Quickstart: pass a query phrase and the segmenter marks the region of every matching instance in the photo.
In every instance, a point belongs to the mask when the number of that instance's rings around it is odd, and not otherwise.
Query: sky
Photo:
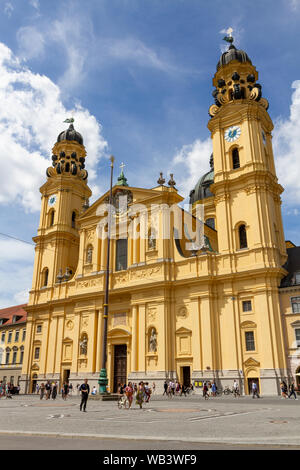
[[[269,113],[274,123],[273,144],[278,178],[285,190],[282,196],[282,208],[285,238],[300,245],[300,66],[299,43],[300,0],[221,0],[84,0],[0,0],[0,234],[0,308],[27,302],[32,280],[34,249],[32,237],[36,235],[39,222],[40,200],[39,188],[46,180],[46,168],[51,165],[51,150],[59,133],[66,128],[65,118],[75,117],[75,127],[83,136],[87,152],[86,167],[89,172],[89,184],[93,192],[93,201],[109,188],[109,157],[112,153],[116,159],[116,178],[122,161],[126,164],[125,173],[130,186],[155,188],[160,171],[168,178],[172,172],[180,193],[186,198],[201,175],[209,170],[211,139],[207,127],[209,107],[212,103],[212,79],[225,44],[222,39],[227,28],[232,26],[236,47],[245,50],[258,70],[263,93],[270,103]]]

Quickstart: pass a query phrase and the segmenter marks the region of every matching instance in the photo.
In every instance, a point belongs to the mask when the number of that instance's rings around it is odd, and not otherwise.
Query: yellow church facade
[[[190,195],[190,211],[183,210],[180,205],[184,198],[179,195],[172,175],[167,185],[162,175],[152,189],[129,187],[123,171],[113,189],[109,289],[109,306],[107,348],[108,389],[115,392],[119,382],[144,380],[162,389],[164,381],[172,379],[188,384],[193,383],[199,392],[204,380],[215,380],[218,387],[231,386],[234,380],[239,381],[241,392],[249,394],[253,380],[257,383],[262,394],[278,395],[281,380],[289,380],[291,363],[287,351],[286,300],[292,287],[281,284],[288,276],[287,262],[288,258],[281,216],[281,194],[283,190],[277,179],[272,148],[272,123],[256,70],[246,53],[231,46],[221,57],[213,81],[215,102],[210,108],[209,128],[213,146],[210,171],[200,178]],[[98,385],[102,361],[103,324],[109,192],[105,194],[89,207],[88,200],[92,194],[87,184],[86,155],[82,137],[72,125],[60,134],[53,149],[52,166],[47,171],[47,181],[41,188],[42,202],[40,223],[35,241],[36,247],[33,283],[27,308],[26,341],[21,383],[22,390],[29,393],[37,382],[69,380],[74,385],[88,377],[90,385]]]

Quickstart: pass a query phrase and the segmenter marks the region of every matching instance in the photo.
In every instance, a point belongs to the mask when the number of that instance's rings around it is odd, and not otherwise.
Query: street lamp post
[[[113,177],[114,157],[110,156],[111,168],[110,192],[109,199],[108,222],[107,245],[107,259],[105,275],[105,298],[103,306],[103,331],[102,354],[102,365],[98,382],[99,386],[99,392],[102,396],[108,394],[107,389],[108,381],[106,364],[107,366],[107,341],[108,319],[109,286],[110,257],[110,240],[111,218],[112,192],[113,181]]]

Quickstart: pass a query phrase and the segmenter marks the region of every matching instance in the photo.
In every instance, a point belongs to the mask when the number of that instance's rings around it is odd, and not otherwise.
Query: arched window
[[[54,225],[54,221],[55,213],[54,209],[52,209],[49,214],[49,225],[50,227]]]
[[[48,268],[45,268],[43,272],[43,277],[42,286],[45,287],[49,284],[48,283],[49,272]]]
[[[232,161],[233,169],[241,168],[240,167],[239,151],[238,148],[234,148],[232,151]]]
[[[74,210],[72,213],[72,225],[71,223],[73,229],[74,228],[75,228],[76,217],[76,213]]]
[[[247,240],[246,226],[244,224],[239,226],[239,248],[241,249],[246,248],[248,247]]]

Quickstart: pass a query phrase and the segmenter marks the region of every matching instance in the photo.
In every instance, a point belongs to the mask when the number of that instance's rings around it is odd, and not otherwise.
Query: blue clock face
[[[52,195],[52,197],[51,195],[48,201],[48,205],[50,206],[54,206],[56,202],[57,198],[57,196],[56,195]]]
[[[225,140],[230,143],[233,142],[239,138],[241,134],[241,130],[239,126],[232,126],[225,131]]]

